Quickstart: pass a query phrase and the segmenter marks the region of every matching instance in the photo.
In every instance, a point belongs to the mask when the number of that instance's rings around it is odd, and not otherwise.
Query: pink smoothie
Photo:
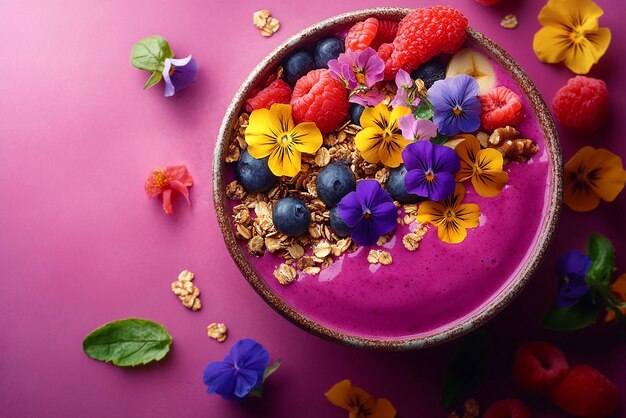
[[[526,163],[510,163],[505,167],[510,181],[500,195],[494,198],[483,198],[474,191],[470,182],[464,182],[467,191],[465,202],[478,204],[481,212],[480,225],[476,228],[468,230],[468,237],[460,244],[447,244],[440,241],[435,227],[431,226],[416,252],[408,252],[403,245],[400,238],[413,226],[399,226],[394,236],[384,248],[392,254],[393,264],[386,266],[369,264],[367,258],[369,247],[338,257],[335,263],[315,277],[300,272],[298,280],[287,286],[281,286],[272,274],[282,259],[268,253],[259,258],[252,257],[252,264],[269,285],[284,301],[309,318],[328,327],[354,335],[376,338],[395,338],[421,335],[461,322],[492,299],[510,282],[527,259],[539,236],[539,231],[549,203],[550,167],[543,134],[538,121],[526,97],[504,69],[492,60],[497,78],[497,85],[507,86],[523,98],[526,119],[517,126],[523,137],[532,139],[538,144],[539,152]]]

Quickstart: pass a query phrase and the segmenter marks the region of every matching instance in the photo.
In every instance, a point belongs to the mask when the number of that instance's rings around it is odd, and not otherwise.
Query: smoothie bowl
[[[562,175],[561,151],[552,118],[538,91],[516,62],[494,42],[469,27],[466,18],[452,8],[437,7],[420,9],[378,8],[344,14],[311,26],[283,43],[252,71],[228,108],[219,133],[214,159],[214,200],[219,223],[231,256],[249,283],[270,306],[293,323],[318,336],[351,345],[384,350],[415,349],[444,342],[475,329],[499,312],[516,296],[538,268],[554,233],[561,203]],[[446,28],[441,32],[424,21]]]

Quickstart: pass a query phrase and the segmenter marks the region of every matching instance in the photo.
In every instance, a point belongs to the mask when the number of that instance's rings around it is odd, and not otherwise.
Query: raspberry
[[[376,18],[369,18],[362,22],[358,22],[349,29],[345,39],[345,47],[346,51],[362,51],[369,47],[378,32],[379,22]]]
[[[271,105],[276,103],[289,104],[291,96],[291,87],[281,79],[277,79],[268,86],[246,101],[245,107],[247,112],[251,112],[254,110],[262,108],[270,109]]]
[[[305,76],[299,79],[295,85],[291,101],[293,116],[296,123],[305,121],[314,122],[322,133],[329,133],[336,129],[347,117],[349,104],[346,89],[343,83],[333,77],[327,69],[318,69],[310,72]]]
[[[393,42],[394,50],[391,56],[386,60],[385,79],[392,79],[400,68],[408,72],[418,68],[420,64],[430,61],[433,57],[441,53],[451,54],[457,52],[465,41],[468,24],[467,18],[459,11],[453,8],[445,6],[434,6],[416,9],[408,14],[401,20],[396,37]]]
[[[391,55],[394,49],[394,47],[392,43],[385,43],[381,45],[380,46],[377,51],[378,56],[384,61],[388,59]]]
[[[563,353],[557,348],[546,342],[529,342],[520,347],[517,351],[513,366],[513,377],[518,386],[531,392],[545,392],[555,385],[559,378],[563,376],[567,371],[569,367]]]
[[[578,365],[571,368],[567,374],[559,382],[551,392],[550,397],[555,404],[564,411],[581,418],[600,418],[608,416],[614,413],[619,405],[619,395],[618,388],[602,374],[594,368],[584,365]]]
[[[492,6],[497,4],[501,2],[503,0],[474,0],[478,3],[484,6]]]
[[[567,84],[558,90],[553,100],[552,105],[554,113],[559,122],[567,128],[583,133],[591,133],[601,127],[606,120],[608,112],[608,93],[606,85],[602,80],[581,76],[577,76],[568,80]]]
[[[491,404],[484,414],[482,418],[530,418],[530,413],[528,407],[522,402],[516,399],[502,399]]]
[[[518,95],[506,87],[501,86],[493,89],[486,94],[479,97],[481,103],[482,111],[480,117],[481,123],[484,129],[491,131],[501,127],[510,126],[514,126],[520,123],[524,118],[521,99]]]
[[[396,36],[399,24],[399,22],[390,20],[380,20],[377,33],[370,46],[377,51],[382,44],[392,43]]]

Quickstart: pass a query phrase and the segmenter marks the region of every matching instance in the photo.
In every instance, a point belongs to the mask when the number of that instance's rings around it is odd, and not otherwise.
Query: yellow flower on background
[[[492,148],[481,149],[480,143],[474,135],[466,134],[462,134],[464,140],[455,147],[455,151],[460,158],[461,163],[459,172],[455,176],[456,181],[462,182],[471,179],[471,183],[478,194],[484,197],[492,197],[497,196],[508,181],[508,174],[503,171],[503,157],[500,152]]]
[[[360,119],[361,126],[364,128],[355,136],[355,143],[364,160],[370,163],[375,164],[381,162],[386,166],[391,168],[398,167],[402,162],[402,152],[407,145],[412,142],[404,138],[398,123],[400,118],[411,113],[409,108],[402,106],[397,106],[390,112],[386,104],[381,103],[373,107],[366,107]]]
[[[417,220],[420,224],[429,223],[437,227],[439,238],[444,242],[454,244],[462,242],[467,236],[467,229],[478,227],[480,213],[478,205],[474,204],[463,204],[462,202],[465,196],[465,187],[461,184],[457,183],[453,194],[443,201],[439,202],[431,201],[426,201],[421,203],[418,209]]]
[[[617,299],[621,302],[626,302],[626,273],[621,275],[620,275],[610,287],[610,290]],[[605,318],[605,322],[610,322],[616,319],[616,315],[614,311],[610,310],[607,314]],[[621,313],[626,316],[626,308],[620,308]]]
[[[572,71],[577,74],[587,74],[595,63],[604,55],[611,41],[611,31],[607,28],[599,28],[598,19],[604,12],[597,4],[590,0],[548,0],[547,4],[542,8],[538,16],[539,21],[543,27],[535,35],[533,43],[533,49],[540,60],[547,63],[557,63],[562,62]]]
[[[599,204],[601,199],[608,202],[613,201],[623,189],[626,182],[626,172],[623,168],[621,158],[605,149],[596,149],[590,146],[586,146],[581,149],[566,163],[565,168],[564,203],[572,209],[579,212],[585,212],[595,209]]]
[[[314,154],[321,147],[323,139],[320,131],[313,122],[304,122],[295,126],[292,117],[292,106],[284,104],[273,104],[270,109],[257,109],[250,114],[249,123],[245,131],[245,140],[248,145],[248,151],[253,158],[260,159],[269,156],[268,165],[273,174],[277,176],[286,176],[293,177],[301,171],[301,153]]]
[[[350,380],[344,380],[334,385],[325,395],[329,401],[333,404],[349,411],[349,418],[394,418],[397,412],[388,399],[379,399],[375,398],[360,388],[352,386]]]

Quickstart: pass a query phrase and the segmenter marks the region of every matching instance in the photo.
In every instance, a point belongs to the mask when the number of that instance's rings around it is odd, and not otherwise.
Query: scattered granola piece
[[[513,29],[517,28],[517,27],[519,23],[516,15],[514,14],[508,14],[501,20],[500,24],[503,28],[512,30]]]
[[[171,289],[175,295],[177,295],[184,306],[194,311],[201,309],[200,292],[199,288],[192,283],[195,277],[193,273],[188,270],[183,270],[179,275],[177,281],[172,282]]]
[[[261,35],[265,37],[270,37],[280,28],[280,24],[279,20],[271,16],[271,11],[264,9],[258,11],[253,14],[253,23],[259,30]]]
[[[297,275],[295,268],[286,263],[282,263],[274,272],[274,275],[281,285],[286,285],[292,282],[296,279]]]
[[[314,247],[313,254],[318,258],[324,258],[328,256],[331,252],[331,245],[327,241],[323,241],[318,244]]]
[[[260,236],[256,236],[252,237],[248,242],[247,246],[249,251],[254,254],[261,255],[263,254],[264,250],[264,243],[265,245],[264,239]]]
[[[402,239],[402,241],[404,246],[407,250],[412,252],[418,249],[419,245],[419,243],[421,240],[423,236],[421,236],[417,233],[413,232],[405,235]]]
[[[321,269],[320,267],[308,267],[303,270],[303,272],[306,274],[312,275],[316,275],[320,273]]]
[[[235,180],[233,181],[227,185],[226,190],[226,194],[229,199],[236,200],[242,200],[246,195],[246,194],[245,190],[241,184]]]
[[[393,261],[390,253],[386,251],[382,250],[370,250],[367,259],[370,264],[375,264],[390,265]]]
[[[207,328],[207,333],[210,338],[214,339],[219,342],[224,342],[227,338],[227,329],[225,323],[210,323]]]
[[[316,153],[314,161],[316,165],[320,167],[324,167],[328,165],[330,162],[331,157],[329,152],[327,148],[323,147],[321,147]]]

